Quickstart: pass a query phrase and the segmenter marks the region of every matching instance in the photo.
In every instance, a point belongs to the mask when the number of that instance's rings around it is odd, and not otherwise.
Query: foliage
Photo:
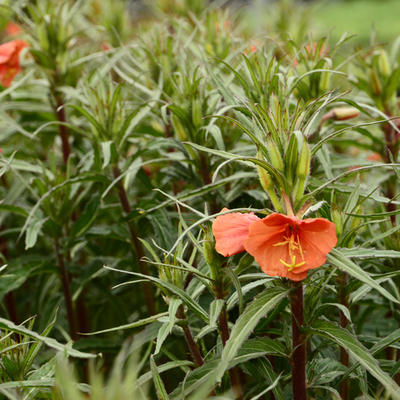
[[[399,41],[388,47],[372,40],[369,47],[352,49],[350,34],[335,41],[329,37],[311,38],[308,8],[293,14],[291,1],[273,5],[263,28],[252,23],[249,11],[225,4],[182,0],[149,2],[140,19],[130,3],[123,1],[36,1],[2,2],[0,20],[2,44],[18,38],[30,43],[20,54],[22,69],[9,88],[0,88],[0,249],[3,266],[0,270],[0,398],[9,399],[241,399],[296,399],[292,384],[302,366],[294,364],[300,347],[306,348],[306,393],[314,399],[400,398],[399,194]],[[247,252],[226,257],[216,252],[211,223],[219,216],[253,211],[262,218],[274,211],[303,218],[325,218],[335,223],[338,241],[324,265],[310,271],[301,285],[265,274]],[[294,302],[301,286],[304,291],[304,306],[295,308]],[[20,26],[19,33],[7,33],[6,26],[11,20]]]

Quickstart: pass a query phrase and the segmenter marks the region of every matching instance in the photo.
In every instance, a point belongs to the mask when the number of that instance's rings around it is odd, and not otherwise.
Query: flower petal
[[[9,61],[13,54],[16,50],[17,46],[17,41],[11,41],[4,44],[0,45],[0,63],[3,64]]]
[[[248,237],[244,242],[245,249],[252,255],[265,273],[271,276],[279,276],[288,278],[294,281],[299,281],[306,278],[308,270],[319,267],[325,263],[326,259],[326,254],[337,244],[336,229],[335,224],[327,220],[321,218],[301,220],[297,217],[280,214],[275,213],[251,225]],[[289,253],[288,235],[288,226],[292,227],[291,231],[297,240]],[[289,267],[293,264],[299,264],[292,267]]]
[[[20,51],[24,48],[28,46],[28,43],[22,40],[15,40],[10,42],[0,45],[0,80],[1,84],[5,87],[9,87],[11,84],[14,78],[21,70],[19,58]]]
[[[285,276],[288,270],[280,260],[287,262],[289,261],[289,255],[287,246],[274,246],[274,244],[284,241],[285,225],[276,223],[282,218],[275,217],[280,214],[273,214],[252,224],[250,228],[248,237],[244,242],[244,246],[247,252],[252,255],[265,273],[270,276]]]
[[[299,267],[295,273],[299,273],[303,272],[305,268],[309,269],[313,269],[323,265],[326,261],[326,255],[336,246],[337,242],[336,227],[334,223],[322,218],[315,218],[302,221],[299,227],[299,238],[302,246],[304,257],[306,263],[303,267]]]
[[[326,254],[329,253],[332,248],[336,246],[337,242],[336,227],[334,223],[322,218],[311,218],[302,221],[300,225],[300,238],[305,240],[311,243],[322,252]]]
[[[226,257],[239,253],[245,250],[243,242],[247,237],[249,232],[249,226],[256,221],[260,220],[253,212],[244,214],[240,213],[234,213],[218,216],[215,220],[212,226],[212,230],[216,241],[216,251]],[[225,207],[222,211],[229,211]]]

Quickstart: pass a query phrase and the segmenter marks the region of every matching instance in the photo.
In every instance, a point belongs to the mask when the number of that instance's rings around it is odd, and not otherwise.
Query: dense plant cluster
[[[400,296],[399,287],[400,227],[399,220],[400,54],[397,40],[390,47],[373,40],[368,48],[357,48],[346,34],[335,44],[327,37],[311,38],[308,14],[287,1],[271,4],[265,27],[254,26],[254,13],[204,0],[157,0],[140,9],[123,0],[15,0],[1,2],[0,35],[0,249],[2,260],[0,271],[0,398],[76,400],[188,399],[400,399]]]

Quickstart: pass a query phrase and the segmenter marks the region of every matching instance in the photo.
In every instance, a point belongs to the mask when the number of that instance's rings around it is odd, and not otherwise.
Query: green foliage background
[[[0,270],[0,397],[7,399],[235,399],[292,399],[293,358],[291,297],[296,287],[288,279],[266,276],[248,253],[225,258],[216,252],[210,225],[225,206],[236,212],[255,212],[262,217],[274,211],[288,212],[288,200],[299,216],[328,218],[337,225],[338,244],[322,267],[311,271],[304,283],[304,323],[300,328],[307,347],[307,393],[312,399],[400,398],[399,225],[398,123],[400,66],[398,41],[377,24],[378,35],[370,37],[364,22],[358,40],[342,33],[345,17],[381,7],[371,2],[358,13],[359,2],[311,7],[286,1],[272,3],[267,10],[237,7],[203,1],[161,0],[150,2],[140,13],[126,2],[109,0],[63,1],[39,0],[1,2],[1,28],[12,20],[23,29],[17,36],[30,44],[21,54],[22,70],[10,87],[0,90],[0,246],[3,266]],[[2,43],[17,39],[2,30]],[[326,35],[326,26],[337,25],[333,35]],[[350,34],[357,30],[355,16],[348,30]]]

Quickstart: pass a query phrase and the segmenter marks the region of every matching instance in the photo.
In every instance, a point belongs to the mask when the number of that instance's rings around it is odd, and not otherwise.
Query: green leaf
[[[222,310],[225,304],[225,300],[221,299],[216,299],[211,302],[209,314],[210,314],[210,321],[208,325],[207,325],[202,329],[200,331],[196,336],[196,340],[200,339],[201,338],[207,334],[217,329],[217,321]]]
[[[243,368],[246,373],[256,378],[257,382],[262,382],[266,384],[271,385],[276,382],[279,383],[278,377],[273,368],[268,358],[263,358],[259,358],[250,362],[244,364]],[[278,385],[273,389],[276,400],[285,400],[281,387]]]
[[[173,297],[169,299],[169,321],[161,326],[157,336],[156,348],[154,352],[154,355],[158,354],[161,348],[161,347],[165,340],[172,331],[176,319],[175,317],[178,309],[182,302],[179,298]]]
[[[276,339],[272,339],[268,337],[263,337],[261,338],[256,338],[247,340],[242,346],[238,352],[236,357],[234,358],[233,363],[235,365],[242,363],[255,358],[262,357],[266,355],[273,355],[282,357],[287,358],[289,353],[283,344]]]
[[[91,199],[86,205],[82,213],[74,223],[71,229],[71,236],[78,237],[82,235],[90,228],[94,221],[97,215],[100,203],[100,198],[98,195],[94,195]]]
[[[400,251],[390,250],[383,250],[372,248],[360,248],[354,247],[356,248],[340,248],[340,251],[343,256],[351,258],[363,259],[376,258],[400,258]]]
[[[111,147],[113,143],[112,141],[104,141],[106,142],[101,142],[101,147],[103,155],[103,162],[102,167],[103,169],[107,167],[109,165],[111,158]]]
[[[29,216],[28,215],[28,213],[24,208],[16,206],[9,204],[0,204],[0,211],[5,211],[8,213],[12,213],[24,216],[25,217]]]
[[[126,324],[119,326],[103,330],[87,333],[80,333],[83,335],[94,335],[111,332],[122,330],[135,328],[148,324],[155,322],[159,319],[168,315],[168,312],[163,312],[147,318],[136,321],[132,323]]]
[[[393,302],[398,303],[400,302],[389,292],[373,280],[368,273],[361,268],[356,264],[347,258],[337,249],[334,249],[327,255],[327,259],[330,263],[351,276],[370,286],[380,292],[384,297]]]
[[[0,383],[0,389],[8,389],[29,388],[41,387],[44,388],[50,388],[55,386],[55,379],[53,378],[47,378],[45,379],[28,380],[20,381],[13,381],[2,383]]]
[[[171,399],[178,400],[184,399],[188,395],[194,391],[204,390],[208,395],[214,386],[213,379],[214,372],[218,364],[218,360],[212,360],[206,362],[201,366],[197,368],[190,372],[186,378],[170,395]]]
[[[47,217],[43,218],[37,218],[33,219],[33,220],[27,228],[26,232],[25,243],[25,250],[26,250],[33,247],[36,243],[39,234],[41,230],[43,225],[49,218],[50,217]]]
[[[13,262],[14,265],[9,265],[7,269],[0,275],[0,301],[3,297],[3,296],[13,290],[17,289],[23,285],[29,277],[33,274],[41,273],[43,267],[42,263],[24,263],[17,258]]]
[[[193,366],[193,363],[189,361],[183,360],[176,360],[178,361],[173,361],[157,366],[159,373],[170,370],[171,369],[178,368],[178,367],[182,369],[187,372],[189,370],[188,366],[189,367]],[[139,377],[137,381],[137,386],[141,386],[147,382],[152,379],[152,373],[153,372],[149,371]]]
[[[397,330],[393,332],[386,337],[374,344],[369,350],[369,352],[373,355],[383,350],[392,344],[396,343],[400,338],[400,329],[397,329]],[[348,376],[352,373],[353,370],[357,368],[359,364],[357,363],[347,370],[347,372],[342,376],[341,381],[343,381]],[[391,373],[392,377],[395,374]]]
[[[316,321],[311,328],[306,328],[307,331],[327,338],[336,343],[350,353],[352,357],[356,360],[370,373],[380,382],[395,400],[400,399],[400,387],[392,379],[388,374],[381,370],[377,361],[371,354],[350,332],[327,321]]]
[[[275,388],[278,384],[281,377],[281,375],[279,375],[271,385],[270,385],[265,389],[256,395],[251,398],[250,400],[255,400],[259,399],[264,395]]]
[[[193,392],[199,393],[199,390],[208,394],[214,386],[215,380],[215,373],[221,360],[217,359],[213,359],[205,362],[202,366],[197,368],[190,372],[186,378],[178,388],[171,394],[171,398],[178,400],[180,400]],[[287,353],[283,345],[279,342],[268,337],[251,339],[244,343],[237,356],[233,359],[229,365],[229,369],[239,364],[248,365],[243,363],[249,360],[253,360],[253,363],[266,360],[264,356],[268,354],[284,357],[287,357]],[[270,377],[271,375],[271,384],[276,378],[276,377],[271,366]],[[204,397],[199,398],[204,399]]]
[[[96,356],[95,354],[85,353],[78,351],[67,345],[64,345],[55,340],[55,339],[43,336],[20,325],[16,325],[12,322],[6,319],[0,318],[0,326],[8,329],[14,332],[24,335],[40,341],[47,345],[47,346],[59,351],[63,352],[73,357],[82,358],[95,358]]]
[[[152,355],[150,359],[150,364],[153,376],[153,380],[156,390],[156,392],[158,400],[169,400],[169,398],[162,380],[158,371],[157,365],[155,363],[154,358]]]
[[[277,304],[287,296],[289,290],[277,287],[267,289],[253,300],[247,307],[236,322],[233,328],[229,339],[222,353],[221,360],[215,372],[216,376],[215,377],[216,381],[220,381],[227,368],[238,352],[247,338],[257,325],[261,318],[265,317],[267,313],[277,306]]]
[[[190,297],[185,291],[174,285],[170,283],[157,278],[150,275],[146,275],[130,271],[116,269],[106,266],[104,268],[114,271],[128,274],[137,276],[151,281],[162,287],[163,287],[169,291],[173,294],[179,297],[185,304],[203,320],[208,323],[209,321],[209,317],[205,310]]]
[[[242,296],[249,292],[253,289],[264,285],[269,282],[274,278],[267,277],[265,278],[259,278],[241,287],[242,292]],[[234,291],[227,301],[227,306],[228,310],[232,309],[240,300],[239,296],[239,292]]]
[[[399,67],[394,70],[390,76],[386,86],[385,85],[384,92],[384,97],[388,99],[394,94],[398,87],[400,78],[400,67]]]

